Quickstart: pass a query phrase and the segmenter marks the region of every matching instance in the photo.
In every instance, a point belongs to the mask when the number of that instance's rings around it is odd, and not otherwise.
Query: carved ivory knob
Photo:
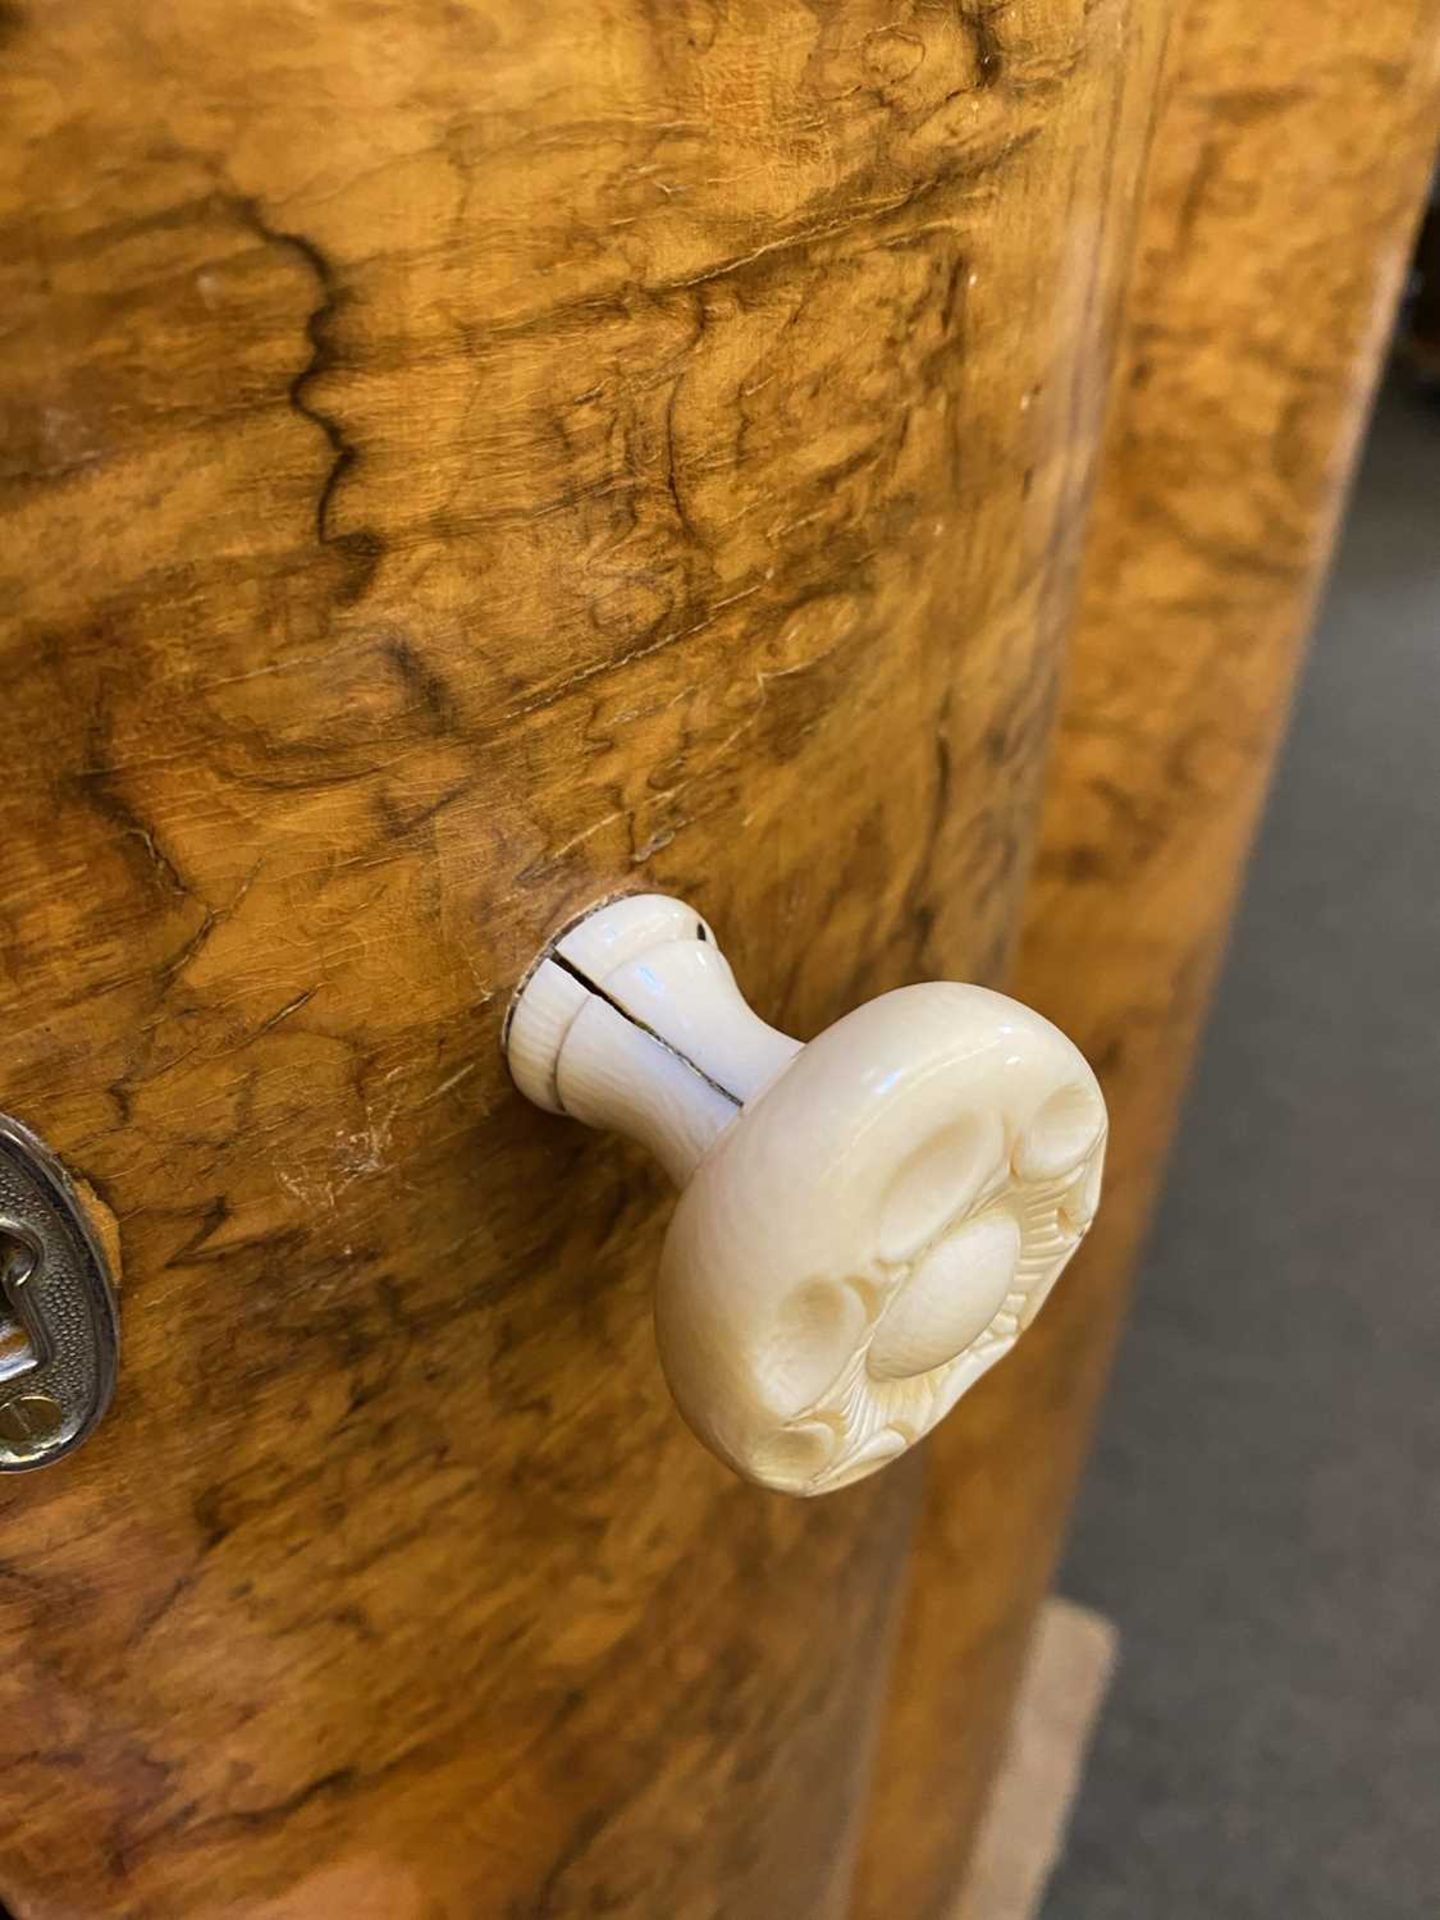
[[[762,1023],[746,1005],[705,921],[678,900],[653,895],[622,898],[591,911],[544,950],[512,1002],[504,1041],[516,1084],[541,1107],[632,1136],[654,1151],[682,1190],[663,1250],[654,1312],[662,1364],[683,1415],[700,1438],[747,1479],[796,1495],[827,1493],[865,1477],[908,1449],[1005,1353],[1034,1316],[1090,1224],[1098,1202],[1107,1110],[1094,1074],[1073,1043],[1034,1011],[982,986],[932,982],[888,993],[850,1013],[805,1046]]]

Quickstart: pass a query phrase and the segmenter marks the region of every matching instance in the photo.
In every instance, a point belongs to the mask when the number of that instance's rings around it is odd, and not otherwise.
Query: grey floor
[[[1440,406],[1396,385],[1382,399],[1220,992],[1060,1585],[1119,1623],[1122,1662],[1097,1735],[1065,1858],[1044,1905],[1045,1920],[1393,1920],[1440,1915]]]

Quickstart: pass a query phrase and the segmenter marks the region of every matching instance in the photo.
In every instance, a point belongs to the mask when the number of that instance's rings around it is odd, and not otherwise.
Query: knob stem
[[[545,952],[516,996],[505,1042],[517,1080],[532,1099],[599,1129],[620,1131],[653,1151],[677,1185],[683,1186],[713,1144],[753,1097],[779,1075],[800,1050],[800,1043],[766,1025],[747,1005],[707,925],[679,903],[640,895],[606,903],[566,931]]]

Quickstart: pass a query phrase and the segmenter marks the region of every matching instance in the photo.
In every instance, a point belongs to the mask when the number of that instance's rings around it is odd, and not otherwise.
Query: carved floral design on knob
[[[700,1438],[745,1477],[790,1494],[815,1495],[851,1484],[896,1458],[933,1427],[1028,1326],[1095,1216],[1106,1135],[1105,1104],[1091,1069],[1071,1042],[1040,1015],[985,987],[936,982],[892,991],[847,1015],[804,1047],[763,1024],[745,1005],[708,926],[689,908],[660,896],[634,896],[597,909],[548,948],[515,997],[506,1042],[517,1083],[542,1105],[646,1140],[683,1188],[661,1257],[655,1318],[662,1362],[681,1411]]]

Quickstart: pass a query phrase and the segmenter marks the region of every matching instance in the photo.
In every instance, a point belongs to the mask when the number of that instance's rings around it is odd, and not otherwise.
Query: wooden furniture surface
[[[0,1896],[19,1920],[621,1915],[786,1920],[840,1913],[919,1477],[909,1464],[828,1502],[793,1504],[736,1483],[676,1422],[655,1363],[647,1298],[667,1203],[643,1156],[533,1114],[505,1081],[497,1031],[518,968],[565,915],[618,885],[680,892],[724,927],[757,1008],[800,1036],[907,978],[996,975],[1019,902],[1159,47],[1139,0],[1019,0],[1005,8],[882,7],[869,0],[569,4],[54,0],[5,8],[0,66],[0,616],[8,764],[0,796],[0,1106],[33,1125],[98,1192],[120,1225],[123,1345],[117,1405],[82,1453],[2,1491]]]
[[[1440,7],[1433,1],[1175,0],[1111,407],[1014,989],[1080,1040],[1104,1084],[1112,1115],[1106,1195],[1094,1232],[1026,1344],[938,1432],[862,1860],[858,1913],[868,1919],[946,1917],[999,1750],[1036,1607],[1046,1590],[1281,731],[1435,154],[1440,122]]]

